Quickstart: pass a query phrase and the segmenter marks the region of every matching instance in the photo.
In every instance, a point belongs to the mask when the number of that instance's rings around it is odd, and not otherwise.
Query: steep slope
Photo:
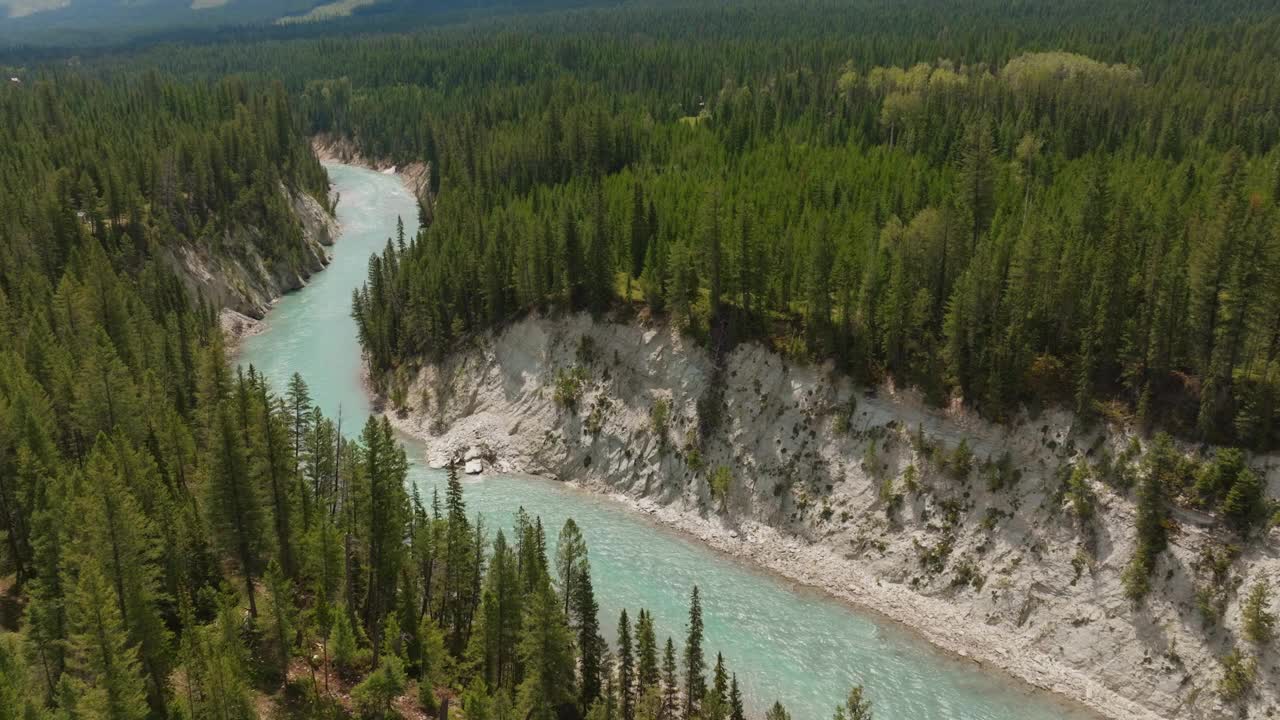
[[[936,644],[1086,703],[1110,717],[1225,717],[1241,709],[1258,718],[1277,702],[1280,676],[1274,651],[1260,650],[1255,691],[1243,704],[1225,704],[1217,691],[1221,658],[1238,642],[1242,597],[1257,580],[1280,583],[1275,533],[1241,548],[1205,514],[1177,511],[1178,531],[1158,562],[1147,601],[1135,605],[1125,597],[1122,574],[1135,546],[1132,494],[1092,477],[1086,479],[1093,517],[1075,514],[1064,484],[1074,464],[1101,465],[1105,454],[1112,476],[1131,477],[1140,471],[1126,434],[1079,427],[1069,413],[1054,411],[1004,427],[989,424],[959,409],[929,410],[910,392],[858,388],[822,367],[796,366],[755,345],[739,347],[716,373],[710,356],[667,328],[596,322],[579,315],[559,319],[529,318],[423,370],[386,379],[389,394],[403,405],[394,422],[427,440],[431,464],[463,459],[469,472],[489,470],[550,475],[620,496],[720,548],[909,624]],[[1265,472],[1273,498],[1280,486],[1277,458],[1254,458]],[[1207,622],[1196,605],[1207,591],[1219,609],[1217,622]]]
[[[256,319],[262,319],[273,300],[282,294],[300,288],[310,275],[322,269],[329,262],[325,247],[332,245],[337,233],[336,224],[329,212],[310,195],[281,188],[290,198],[291,208],[302,230],[297,249],[302,261],[296,266],[268,262],[258,249],[263,231],[251,226],[242,226],[226,231],[222,245],[228,252],[218,253],[189,242],[167,251],[170,262],[191,290],[202,295],[217,307],[227,308]]]

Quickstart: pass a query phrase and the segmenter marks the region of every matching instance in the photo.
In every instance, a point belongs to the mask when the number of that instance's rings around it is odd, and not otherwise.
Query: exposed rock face
[[[312,274],[323,269],[329,261],[325,247],[333,245],[338,232],[336,223],[326,209],[311,196],[287,190],[294,212],[302,227],[302,244],[298,249],[300,260],[295,267],[269,262],[258,252],[254,241],[261,231],[252,227],[237,227],[221,239],[222,250],[218,251],[195,243],[190,243],[165,251],[168,260],[193,293],[202,296],[216,307],[228,309],[253,319],[262,319],[273,301],[284,293],[301,288]]]
[[[912,392],[859,388],[824,367],[792,364],[755,344],[739,347],[725,359],[720,403],[703,403],[713,377],[711,357],[669,329],[596,323],[584,315],[558,319],[528,318],[408,380],[409,409],[393,422],[428,441],[428,461],[437,467],[456,457],[472,468],[550,475],[615,494],[714,545],[911,625],[935,643],[1121,718],[1263,716],[1280,700],[1280,671],[1275,650],[1254,651],[1241,636],[1241,603],[1254,582],[1266,578],[1280,592],[1276,534],[1249,543],[1216,579],[1201,555],[1232,540],[1207,517],[1178,513],[1180,527],[1153,574],[1151,596],[1137,607],[1124,598],[1121,575],[1134,549],[1133,497],[1091,478],[1096,510],[1091,521],[1080,521],[1063,495],[1062,467],[1107,453],[1118,458],[1130,439],[1122,433],[1077,427],[1071,414],[1056,410],[1003,427],[988,423],[960,409],[930,410]],[[1241,704],[1228,706],[1218,698],[1219,659],[1235,645],[1258,657],[1256,690]],[[1207,626],[1197,609],[1197,587],[1220,592],[1219,620]],[[962,479],[947,460],[963,439],[974,455],[974,470]],[[1280,463],[1272,456],[1256,459],[1274,497],[1280,489]],[[977,467],[1006,455],[1016,475]]]

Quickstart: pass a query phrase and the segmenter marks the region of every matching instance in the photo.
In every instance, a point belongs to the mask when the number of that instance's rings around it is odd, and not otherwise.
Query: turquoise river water
[[[567,517],[575,518],[587,537],[604,632],[612,637],[619,610],[646,607],[653,613],[662,638],[683,635],[690,589],[696,583],[703,593],[707,649],[722,652],[730,669],[737,673],[751,711],[758,717],[776,699],[781,699],[796,720],[826,720],[852,684],[862,683],[873,702],[876,720],[1039,720],[1092,718],[1009,678],[947,656],[895,624],[722,555],[608,499],[552,481],[530,477],[488,476],[465,485],[469,511],[483,513],[489,527],[510,526],[518,506],[542,517],[552,539]],[[238,361],[256,366],[280,389],[295,370],[306,378],[315,400],[331,418],[341,412],[344,435],[355,436],[372,409],[362,382],[360,355],[350,310],[351,292],[364,280],[369,254],[379,251],[394,233],[398,215],[412,234],[417,220],[416,205],[397,177],[351,166],[326,166],[340,197],[337,216],[343,228],[330,266],[302,290],[284,297],[269,314],[267,331],[246,341]],[[412,477],[428,497],[443,475],[420,464],[424,449],[418,441],[405,437]]]

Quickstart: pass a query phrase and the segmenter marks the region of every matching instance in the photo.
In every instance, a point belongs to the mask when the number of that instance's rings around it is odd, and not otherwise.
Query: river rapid
[[[1051,696],[967,661],[945,655],[896,624],[754,568],[685,537],[612,500],[550,480],[489,474],[464,486],[469,512],[483,515],[487,528],[510,527],[519,506],[542,518],[552,542],[567,517],[575,518],[587,538],[603,633],[613,639],[618,613],[625,607],[633,618],[641,606],[653,612],[661,643],[670,634],[679,642],[685,631],[689,592],[696,583],[702,592],[708,667],[719,651],[741,683],[750,713],[758,717],[778,698],[797,720],[827,719],[852,685],[862,683],[873,702],[876,720],[1039,720],[1092,718]],[[411,236],[417,229],[416,203],[397,176],[347,165],[327,164],[326,168],[340,198],[337,214],[342,229],[331,264],[306,287],[281,299],[269,314],[265,331],[246,340],[237,361],[255,366],[280,390],[295,371],[307,380],[314,400],[328,416],[341,419],[344,436],[356,436],[373,408],[364,384],[355,324],[350,316],[351,292],[364,281],[369,254],[380,251],[395,233],[398,216]],[[443,473],[423,465],[424,447],[415,439],[402,437],[412,464],[410,477],[426,498],[443,485]]]

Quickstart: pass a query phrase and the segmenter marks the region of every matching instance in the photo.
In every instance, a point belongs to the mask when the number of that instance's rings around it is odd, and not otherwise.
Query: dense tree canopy
[[[495,37],[451,32],[258,48],[254,63],[304,58],[308,79],[289,77],[312,131],[353,138],[369,155],[433,162],[431,225],[414,241],[375,260],[355,308],[372,364],[382,371],[448,350],[459,337],[539,307],[607,308],[641,303],[721,347],[757,337],[800,357],[834,357],[854,376],[917,385],[938,402],[956,393],[993,418],[1008,416],[1022,403],[1062,403],[1086,412],[1132,415],[1202,439],[1266,448],[1279,443],[1280,353],[1277,199],[1280,172],[1274,59],[1266,48],[1277,23],[1241,4],[1212,19],[1185,7],[1037,8],[1021,15],[981,4],[947,17],[948,26],[992,28],[988,33],[934,34],[942,8],[927,4],[839,35],[835,30],[874,11],[826,14],[820,29],[808,11],[786,5],[737,8],[718,21],[690,10],[583,13],[569,29],[541,33],[509,20]],[[645,35],[622,34],[623,19],[640,16]],[[764,26],[787,28],[781,38],[760,36]],[[691,36],[689,16],[708,21]]]
[[[306,193],[328,205],[325,173],[308,148],[311,135],[349,141],[366,157],[431,164],[422,231],[374,257],[352,307],[376,382],[534,309],[663,316],[719,354],[752,339],[804,360],[830,359],[857,379],[917,386],[935,403],[957,396],[997,420],[1027,405],[1055,403],[1212,442],[1262,449],[1280,446],[1280,66],[1274,47],[1280,24],[1270,3],[1102,3],[786,2],[678,3],[491,18],[419,33],[151,44],[67,58],[48,50],[0,88],[0,572],[22,609],[17,635],[0,637],[0,706],[24,717],[250,718],[260,694],[279,690],[299,717],[342,716],[344,693],[363,716],[382,717],[408,696],[432,713],[459,702],[468,717],[744,717],[737,680],[702,636],[701,599],[695,589],[681,651],[645,609],[620,620],[615,657],[601,631],[588,551],[577,526],[567,525],[552,559],[540,520],[524,515],[497,533],[469,514],[456,475],[430,500],[406,484],[407,461],[385,420],[372,420],[350,440],[312,404],[304,379],[273,389],[251,368],[231,369],[210,300],[193,295],[176,258],[182,249],[296,269],[305,261],[290,198]],[[1125,582],[1138,598],[1166,541],[1167,504],[1188,496],[1245,531],[1260,521],[1261,480],[1230,450],[1191,474],[1163,436],[1148,454],[1138,495],[1140,541]],[[866,718],[871,705],[858,689],[836,714]]]

